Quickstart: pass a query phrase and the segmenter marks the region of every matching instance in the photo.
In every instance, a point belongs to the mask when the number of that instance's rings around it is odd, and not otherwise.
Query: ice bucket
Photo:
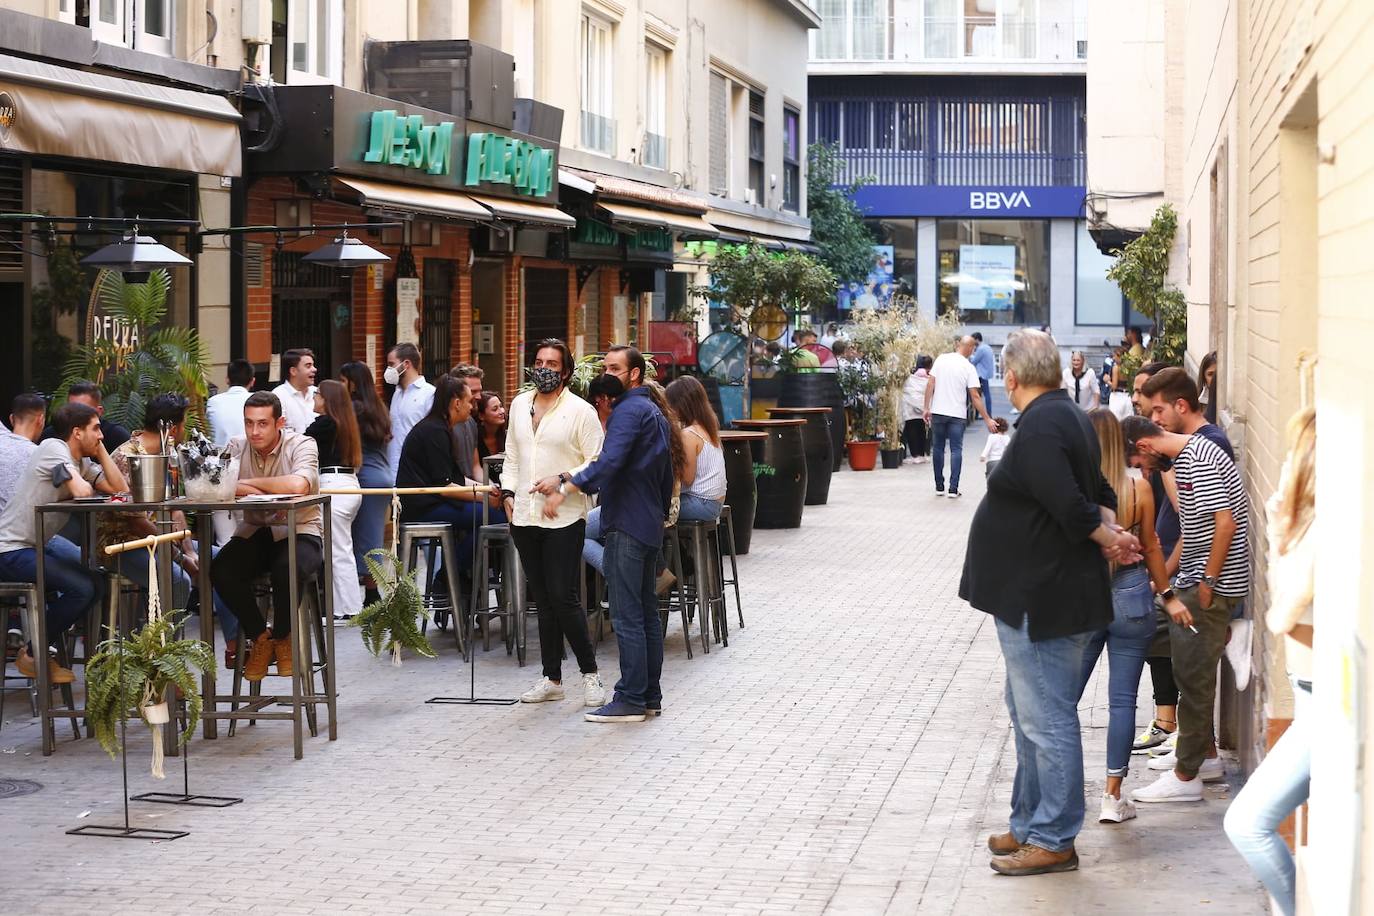
[[[163,455],[147,454],[129,455],[130,484],[131,501],[135,503],[151,503],[163,501],[166,497],[167,471],[167,457]]]

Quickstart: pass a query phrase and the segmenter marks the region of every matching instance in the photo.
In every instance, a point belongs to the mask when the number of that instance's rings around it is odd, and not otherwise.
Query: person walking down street
[[[975,348],[969,359],[977,372],[984,405],[990,414],[992,410],[991,387],[991,379],[995,376],[996,366],[995,354],[990,345],[984,342],[981,332],[974,332],[971,336],[975,342]]]
[[[1010,442],[1009,423],[1005,418],[998,417],[993,419],[997,431],[988,435],[980,460],[985,463],[985,476],[991,476]]]
[[[566,497],[584,492],[599,493],[606,539],[605,567],[613,625],[618,644],[621,672],[611,703],[584,715],[589,722],[643,722],[647,711],[659,715],[662,709],[663,631],[658,612],[655,590],[655,573],[674,484],[669,422],[645,389],[646,362],[638,349],[623,345],[610,348],[604,359],[605,373],[616,377],[626,389],[616,400],[601,453],[591,464],[573,474],[567,471],[537,480],[531,489],[546,496],[545,512],[556,511]]]
[[[1092,637],[1084,661],[1082,690],[1087,684],[1105,645],[1109,662],[1109,721],[1107,733],[1107,777],[1098,820],[1103,823],[1119,823],[1137,816],[1133,803],[1122,798],[1121,787],[1128,773],[1132,751],[1139,683],[1156,631],[1154,601],[1155,595],[1171,596],[1162,553],[1155,531],[1155,507],[1149,481],[1128,477],[1124,437],[1119,422],[1108,408],[1095,408],[1087,413],[1101,449],[1101,468],[1103,476],[1119,498],[1118,523],[1141,542],[1144,562],[1111,565],[1113,618],[1107,628]]]
[[[1074,844],[1084,819],[1083,754],[1078,709],[1084,659],[1095,634],[1107,627],[1113,617],[1107,560],[1129,565],[1139,559],[1140,541],[1113,523],[1118,499],[1102,475],[1100,453],[1090,422],[1062,389],[1059,350],[1050,335],[1029,329],[1012,332],[1003,350],[1003,376],[1009,400],[1021,412],[1016,434],[991,478],[971,525],[959,595],[974,608],[993,615],[1006,669],[1005,698],[1014,731],[1017,764],[1012,793],[1009,831],[988,838],[993,870],[1015,876],[1074,870],[1079,866]]]
[[[312,350],[305,348],[289,349],[281,357],[281,368],[284,380],[271,392],[278,397],[282,406],[286,429],[303,435],[317,415],[315,396],[317,389],[314,383],[317,373]]]
[[[562,664],[565,643],[571,648],[582,676],[584,706],[597,709],[605,704],[606,692],[598,668],[580,592],[581,558],[589,499],[580,491],[555,500],[533,492],[533,483],[568,468],[570,474],[580,471],[602,450],[603,432],[593,407],[566,387],[574,369],[571,353],[563,340],[545,339],[540,343],[528,374],[536,387],[513,398],[506,441],[501,493],[513,540],[529,583],[538,613],[542,677],[519,698],[526,704],[564,699]]]
[[[389,411],[377,393],[372,369],[362,362],[352,361],[341,366],[340,377],[348,389],[357,423],[361,447],[362,463],[357,476],[362,488],[389,487],[394,484],[395,472],[389,462],[388,449],[391,438],[391,421]],[[361,498],[361,503],[352,525],[353,557],[358,576],[362,581],[365,604],[371,604],[380,598],[364,559],[372,551],[382,547],[384,531],[391,500],[387,495],[366,495]]]
[[[305,433],[317,442],[320,486],[329,489],[355,489],[361,487],[358,473],[362,460],[362,448],[356,414],[345,383],[329,378],[321,383],[316,394],[317,417]],[[357,573],[353,545],[352,528],[361,507],[362,496],[333,494],[330,500],[331,525],[333,614],[335,620],[347,621],[363,609],[363,594]]]
[[[1086,412],[1098,407],[1100,395],[1096,377],[1092,369],[1087,366],[1084,354],[1080,351],[1075,351],[1071,354],[1070,365],[1063,373],[1063,386],[1075,404]]]
[[[436,388],[426,380],[420,370],[421,358],[418,350],[413,343],[404,342],[396,345],[387,355],[387,366],[383,373],[385,383],[394,387],[390,405],[391,438],[388,444],[388,461],[393,474],[399,473],[401,453],[408,434],[412,428],[430,413]]]
[[[1173,581],[1174,597],[1165,599],[1165,609],[1171,617],[1170,640],[1174,676],[1180,690],[1178,736],[1174,753],[1151,760],[1150,768],[1166,770],[1155,783],[1131,792],[1135,802],[1194,802],[1202,800],[1202,782],[1224,779],[1223,766],[1216,749],[1212,721],[1218,663],[1225,646],[1232,611],[1248,592],[1250,558],[1247,538],[1249,502],[1239,471],[1221,448],[1201,433],[1186,435],[1168,432],[1141,417],[1130,417],[1123,426],[1130,449],[1172,460],[1182,534],[1178,572]],[[1156,392],[1151,398],[1152,407],[1158,407],[1163,396]],[[1183,380],[1192,385],[1185,372]]]
[[[929,382],[929,371],[934,362],[930,356],[919,356],[916,367],[904,383],[902,398],[903,439],[909,451],[908,463],[926,463],[929,450],[928,441],[929,430],[924,415],[925,392]]]
[[[992,434],[996,432],[996,426],[988,411],[982,392],[978,374],[968,358],[976,349],[976,338],[966,336],[959,341],[953,351],[942,355],[934,361],[925,395],[924,418],[932,427],[934,476],[937,496],[945,496],[944,464],[946,443],[948,443],[950,459],[949,498],[958,498],[963,452],[963,442],[967,424],[967,405],[970,398]]]
[[[1252,774],[1226,811],[1224,826],[1228,837],[1266,887],[1282,916],[1292,916],[1296,909],[1294,859],[1278,830],[1280,823],[1309,798],[1313,725],[1311,718],[1313,671],[1313,604],[1316,542],[1310,531],[1315,515],[1316,413],[1309,407],[1297,413],[1289,423],[1290,452],[1280,474],[1278,488],[1267,505],[1270,601],[1265,622],[1272,633],[1284,637],[1285,660],[1294,695],[1294,716],[1291,724]]]

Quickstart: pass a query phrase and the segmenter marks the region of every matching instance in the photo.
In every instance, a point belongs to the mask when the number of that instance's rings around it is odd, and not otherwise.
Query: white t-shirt
[[[956,352],[948,352],[937,358],[929,374],[935,381],[935,389],[931,402],[931,414],[963,419],[967,417],[968,389],[980,389],[981,383],[977,371],[967,358]]]
[[[1072,366],[1063,369],[1062,382],[1062,387],[1081,409],[1088,410],[1093,406],[1093,400],[1100,396],[1097,380],[1094,370],[1085,367],[1083,375],[1076,380],[1074,376]]]
[[[1010,435],[1003,433],[989,434],[981,456],[989,463],[1000,461],[1010,441]]]

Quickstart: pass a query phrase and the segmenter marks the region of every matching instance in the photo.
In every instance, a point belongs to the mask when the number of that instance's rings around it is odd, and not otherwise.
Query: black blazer
[[[396,486],[401,487],[419,487],[440,486],[455,482],[462,483],[463,477],[454,460],[451,429],[439,420],[427,417],[420,421],[409,431],[403,444],[396,475]],[[421,520],[432,509],[448,501],[439,495],[402,495],[402,520],[409,521]]]
[[[1100,472],[1100,446],[1090,421],[1061,388],[1041,395],[1024,410],[1008,447],[988,479],[987,492],[972,522],[959,594],[974,607],[1018,628],[1028,617],[1030,638],[1035,641],[1106,628],[1113,616],[1108,564],[1091,535],[1101,523],[1100,506],[1116,510],[1116,496]]]

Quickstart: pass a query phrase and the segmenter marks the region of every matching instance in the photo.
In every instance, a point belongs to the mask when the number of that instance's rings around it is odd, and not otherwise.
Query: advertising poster
[[[1012,245],[979,245],[965,244],[960,246],[959,273],[959,306],[962,311],[979,310],[1009,310],[1014,307],[1015,291],[1022,286],[1015,278],[1016,247]]]
[[[873,245],[874,263],[864,281],[841,282],[837,297],[837,305],[840,310],[885,308],[890,302],[894,291],[894,245]]]

